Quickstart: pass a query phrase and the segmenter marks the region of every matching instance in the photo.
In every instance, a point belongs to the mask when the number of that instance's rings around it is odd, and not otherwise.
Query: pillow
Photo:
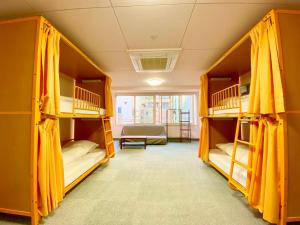
[[[87,140],[81,140],[79,141],[73,141],[68,143],[62,147],[63,161],[65,165],[86,154],[91,151],[92,151],[98,147],[98,144],[95,143]]]
[[[225,152],[227,154],[231,156],[232,156],[233,147],[233,143],[219,143],[221,144],[216,144],[216,147],[221,150]]]
[[[236,159],[241,162],[245,164],[248,164],[249,147],[249,146],[244,144],[238,143],[236,151]]]
[[[236,156],[235,158],[239,161],[243,162],[243,163],[247,164],[248,162],[249,146],[244,144],[238,143],[237,146],[236,152]],[[233,148],[233,144],[235,143],[219,143],[221,144],[216,144],[216,147],[223,151],[230,156],[232,156]]]

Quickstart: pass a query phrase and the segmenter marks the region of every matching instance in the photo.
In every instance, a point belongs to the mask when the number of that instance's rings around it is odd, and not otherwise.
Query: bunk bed
[[[209,111],[209,115],[229,114],[248,113],[249,95],[241,95],[240,92],[241,87],[240,84],[236,84],[212,94],[211,101],[212,102],[211,106],[213,106],[208,109]]]
[[[113,114],[111,90],[111,78],[95,64],[80,50],[48,22],[45,18],[38,16],[0,22],[0,44],[1,48],[0,57],[0,71],[2,79],[0,91],[0,133],[3,141],[0,150],[0,212],[26,216],[31,217],[31,224],[37,225],[42,217],[49,215],[62,201],[65,194],[101,165],[108,162],[114,155],[114,149],[110,118]]]
[[[300,54],[300,43],[299,39],[300,31],[300,11],[290,10],[272,10],[255,26],[245,35],[200,77],[200,111],[201,123],[199,149],[199,157],[206,163],[210,165],[227,178],[229,186],[243,193],[250,206],[258,210],[266,221],[280,225],[284,225],[288,222],[300,221],[300,168],[299,163],[300,157],[297,141],[300,137],[300,104],[297,100],[297,85],[300,80],[298,73],[300,69],[298,61]]]
[[[75,86],[75,90],[76,96],[75,98],[65,96],[61,96],[60,99],[60,107],[61,105],[60,112],[62,113],[83,114],[89,114],[100,115],[104,116],[105,114],[105,109],[101,108],[99,100],[100,100],[100,96],[92,92],[90,92],[77,86]],[[91,100],[88,99],[91,98]],[[80,92],[80,97],[79,95]]]

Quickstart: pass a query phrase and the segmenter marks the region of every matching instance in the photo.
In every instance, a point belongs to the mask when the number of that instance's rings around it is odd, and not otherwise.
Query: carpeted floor
[[[98,169],[68,194],[59,208],[50,216],[41,222],[46,225],[266,225],[259,215],[249,208],[246,202],[239,193],[231,190],[222,176],[209,166],[203,164],[197,157],[198,142],[190,144],[172,143],[162,146],[147,146],[147,150],[139,149],[126,149],[117,152],[115,158],[111,160],[107,166]],[[0,225],[25,224],[31,224],[28,219],[0,214]]]

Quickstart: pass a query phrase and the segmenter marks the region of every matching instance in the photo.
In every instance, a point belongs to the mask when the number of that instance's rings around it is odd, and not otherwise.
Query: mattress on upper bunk
[[[64,96],[60,96],[60,112],[65,113],[73,113],[73,98],[71,97]],[[105,109],[101,108],[100,107],[100,112],[96,110],[89,110],[75,109],[75,113],[80,114],[86,114],[101,115],[105,115]]]
[[[221,169],[225,174],[229,175],[230,171],[232,157],[229,148],[233,146],[233,143],[222,144],[224,145],[228,145],[226,150],[225,151],[220,149],[210,149],[209,154],[209,161],[210,161]],[[247,177],[247,170],[239,165],[235,164],[234,167],[233,175],[233,179],[245,187],[246,187]],[[236,160],[237,160],[247,165],[248,163],[248,150],[242,149],[237,149],[236,154]]]
[[[66,187],[91,168],[97,163],[104,159],[106,155],[106,153],[105,149],[96,148],[90,152],[76,159],[69,163],[65,164],[64,165],[64,183],[65,187]]]
[[[208,110],[210,115],[215,114],[213,115],[224,114],[235,114],[240,112],[239,109],[239,108],[221,109],[217,109],[213,110],[213,108],[209,108]],[[247,113],[248,111],[249,99],[249,95],[245,95],[241,96],[241,109],[243,113]],[[227,101],[228,103],[230,99],[225,99],[224,103],[225,105]]]

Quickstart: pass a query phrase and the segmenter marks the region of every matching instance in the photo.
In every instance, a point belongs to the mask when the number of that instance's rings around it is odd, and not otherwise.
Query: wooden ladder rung
[[[111,130],[106,130],[105,133],[109,133],[113,131]]]
[[[116,154],[114,152],[108,155],[109,159],[110,158],[114,156]]]
[[[111,141],[106,144],[109,145],[113,144],[113,141]]]
[[[240,140],[236,140],[237,142],[251,146],[256,146],[254,144],[246,141]]]
[[[236,189],[245,195],[246,198],[248,195],[246,188],[243,186],[238,182],[232,178],[230,179],[229,179],[228,183],[231,184],[233,184]]]
[[[241,122],[257,122],[260,120],[258,119],[240,119]]]
[[[248,167],[249,166],[239,161],[235,160],[233,160],[234,162],[235,163],[242,167],[250,172],[252,171],[252,168]]]

